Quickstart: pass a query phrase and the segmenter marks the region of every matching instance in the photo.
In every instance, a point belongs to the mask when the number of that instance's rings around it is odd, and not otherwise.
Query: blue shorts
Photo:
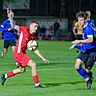
[[[92,53],[89,54],[81,52],[80,53],[77,57],[78,59],[82,60],[85,65],[85,68],[90,69],[88,70],[92,69],[93,66],[95,62],[96,58],[96,54],[90,54]]]
[[[4,48],[6,48],[6,50],[9,46],[13,47],[11,46],[16,46],[16,40],[14,39],[12,40],[4,40]]]

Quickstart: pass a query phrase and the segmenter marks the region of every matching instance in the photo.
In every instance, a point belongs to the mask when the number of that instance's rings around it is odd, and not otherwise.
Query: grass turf
[[[69,48],[71,45],[71,43],[67,41],[68,42],[60,41],[39,41],[39,49],[42,54],[50,61],[50,64],[47,65],[42,62],[34,53],[34,52],[27,51],[28,55],[37,63],[37,71],[39,76],[40,82],[46,88],[38,89],[34,88],[33,79],[32,81],[31,72],[31,68],[27,67],[26,70],[26,72],[22,74],[18,74],[18,75],[11,78],[10,78],[6,81],[4,86],[0,86],[0,96],[96,96],[96,79],[94,78],[94,80],[91,90],[87,90],[85,85],[86,85],[84,80],[76,72],[74,68],[75,59],[76,55],[77,55],[76,50],[69,50]],[[12,52],[11,48],[9,48],[8,53],[2,58],[0,58],[0,75],[3,73],[9,72],[10,71],[14,68],[16,68],[15,62],[14,61]],[[96,64],[93,68],[94,77],[96,76]],[[0,48],[1,50],[3,45],[2,43],[2,39],[0,42],[1,44]]]

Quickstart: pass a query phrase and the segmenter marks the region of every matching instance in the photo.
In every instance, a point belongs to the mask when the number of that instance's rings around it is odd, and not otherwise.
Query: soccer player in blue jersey
[[[87,17],[86,18],[87,21],[89,25],[91,25],[94,29],[95,31],[95,25],[94,21],[91,17],[91,12],[89,11],[85,11]],[[69,48],[71,49],[75,48],[80,51],[81,50],[81,46],[79,45],[75,45],[77,44],[73,45]]]
[[[76,59],[75,67],[78,73],[85,79],[86,83],[86,86],[89,90],[91,87],[93,78],[92,71],[93,70],[91,70],[94,64],[96,55],[96,42],[93,42],[93,38],[94,30],[90,24],[86,21],[86,16],[85,12],[80,12],[82,13],[77,13],[77,14],[76,16],[80,26],[82,26],[83,30],[83,32],[82,36],[83,40],[75,40],[71,43],[74,44],[82,44],[81,48],[81,52],[79,54]],[[82,62],[85,66],[85,68],[82,67]]]
[[[10,17],[8,13],[10,10],[11,9],[7,9],[7,15],[8,19],[3,22],[0,26],[0,30],[3,34],[4,44],[4,48],[2,54],[1,52],[1,56],[2,58],[7,51],[9,46],[11,46],[13,51],[14,51],[14,50],[16,43],[16,35],[17,31],[11,27]],[[14,22],[15,23],[16,23],[15,19]],[[11,16],[14,16],[14,12],[13,15]]]

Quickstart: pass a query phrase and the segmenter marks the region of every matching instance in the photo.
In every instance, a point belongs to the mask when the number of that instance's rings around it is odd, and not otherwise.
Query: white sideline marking
[[[56,68],[52,67],[54,68],[50,68],[38,69],[37,67],[37,71],[49,71],[62,70],[67,70],[72,69],[73,70],[75,68]],[[0,73],[3,72],[1,73],[8,72],[9,72],[9,70],[4,70],[6,71],[0,71]],[[26,71],[32,71],[28,69],[27,69]]]
[[[70,63],[68,64],[73,63],[74,64],[76,62],[70,61],[66,61],[62,60],[64,61],[56,61],[58,62],[54,61],[52,61],[49,63],[51,66],[51,63]],[[9,64],[15,65],[16,62],[12,63],[1,63],[2,65],[4,64],[11,65]],[[43,62],[36,62],[38,64]]]
[[[57,70],[64,70],[75,69],[73,68],[48,68],[44,69],[36,69],[39,71],[51,71],[54,70],[52,71]]]

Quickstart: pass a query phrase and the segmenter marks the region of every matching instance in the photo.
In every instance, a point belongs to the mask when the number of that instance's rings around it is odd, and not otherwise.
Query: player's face
[[[80,26],[84,26],[85,21],[83,17],[78,17],[78,22]]]
[[[35,33],[38,28],[38,24],[35,23],[31,23],[30,26],[30,31],[33,33]]]

